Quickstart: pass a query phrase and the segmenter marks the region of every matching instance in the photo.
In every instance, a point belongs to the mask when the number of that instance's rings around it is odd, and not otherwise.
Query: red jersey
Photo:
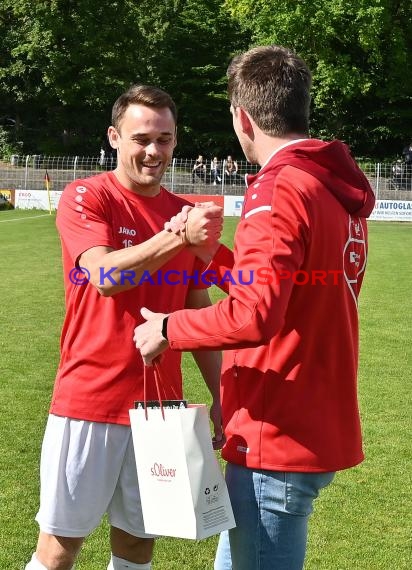
[[[93,421],[129,425],[128,410],[133,407],[134,401],[143,399],[143,362],[133,342],[134,327],[143,322],[140,312],[142,305],[158,312],[167,312],[183,308],[189,287],[205,287],[202,281],[178,279],[186,273],[194,275],[205,266],[185,249],[151,276],[146,272],[139,280],[135,277],[136,287],[105,298],[89,283],[81,285],[73,282],[79,276],[75,266],[82,253],[95,246],[107,246],[116,250],[142,243],[163,229],[164,222],[181,210],[186,201],[162,189],[156,197],[141,196],[124,188],[111,171],[69,184],[62,194],[57,213],[57,227],[61,236],[65,290],[66,312],[61,339],[61,356],[50,409],[52,414]],[[180,366],[180,354],[169,350],[165,355],[164,366],[168,373],[167,398],[182,398],[182,382]],[[153,383],[148,382],[148,399],[157,399]],[[111,279],[110,271],[101,271],[100,279]],[[124,277],[134,279],[131,275]]]
[[[354,465],[363,460],[360,422],[357,397],[358,337],[357,300],[365,268],[367,252],[367,230],[365,218],[373,209],[374,197],[368,182],[351,157],[347,147],[338,141],[330,143],[310,139],[286,145],[275,153],[256,175],[249,176],[242,215],[236,232],[233,256],[223,245],[208,269],[213,281],[228,283],[228,297],[200,312],[184,310],[171,315],[168,322],[168,339],[173,350],[224,349],[221,386],[223,422],[227,441],[222,454],[227,461],[258,469],[311,472],[340,470]]]

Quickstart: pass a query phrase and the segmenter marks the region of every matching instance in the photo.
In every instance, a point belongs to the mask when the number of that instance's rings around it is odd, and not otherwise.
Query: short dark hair
[[[311,73],[305,62],[290,49],[275,45],[255,47],[233,58],[227,70],[228,84],[228,95],[232,106],[244,108],[263,132],[271,136],[283,136],[293,132],[307,135],[309,131]]]
[[[120,124],[127,108],[133,104],[138,104],[153,108],[169,108],[176,124],[177,122],[177,108],[171,96],[160,88],[142,84],[134,84],[116,100],[112,109],[112,124],[118,132],[120,129]]]

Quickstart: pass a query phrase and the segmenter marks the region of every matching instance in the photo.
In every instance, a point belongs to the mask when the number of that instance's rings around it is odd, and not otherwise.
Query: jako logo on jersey
[[[134,236],[136,236],[136,230],[127,228],[123,226],[120,226],[118,232],[118,234]]]

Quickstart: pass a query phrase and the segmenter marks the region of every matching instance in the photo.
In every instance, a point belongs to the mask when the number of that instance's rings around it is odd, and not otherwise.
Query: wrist
[[[164,339],[168,341],[167,330],[169,316],[168,316],[164,318],[162,324],[162,328],[161,333]]]
[[[185,226],[178,228],[174,227],[168,222],[166,222],[164,226],[164,231],[175,236],[179,240],[182,245],[186,246],[190,245],[190,243],[187,237],[186,232],[186,228]]]

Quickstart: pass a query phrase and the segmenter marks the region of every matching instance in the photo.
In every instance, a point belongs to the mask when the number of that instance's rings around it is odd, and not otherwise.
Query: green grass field
[[[398,223],[371,222],[370,227],[370,250],[369,265],[360,302],[361,326],[361,357],[359,387],[365,444],[366,459],[362,465],[338,474],[333,484],[322,493],[311,521],[306,570],[409,570],[412,566],[411,530],[412,526],[411,378],[412,226]],[[60,329],[64,312],[64,304],[59,240],[55,230],[54,215],[30,211],[0,212],[0,276],[1,282],[0,323],[0,570],[22,570],[36,544],[38,529],[34,519],[38,504],[38,467],[41,442],[58,358]],[[212,570],[217,537],[201,541],[162,538],[157,541],[153,570]],[[88,538],[75,570],[105,570],[109,554],[106,523],[106,521]],[[186,394],[191,401],[208,402],[208,394],[189,355],[184,356]],[[225,241],[230,245],[237,219],[228,218],[225,223]]]

